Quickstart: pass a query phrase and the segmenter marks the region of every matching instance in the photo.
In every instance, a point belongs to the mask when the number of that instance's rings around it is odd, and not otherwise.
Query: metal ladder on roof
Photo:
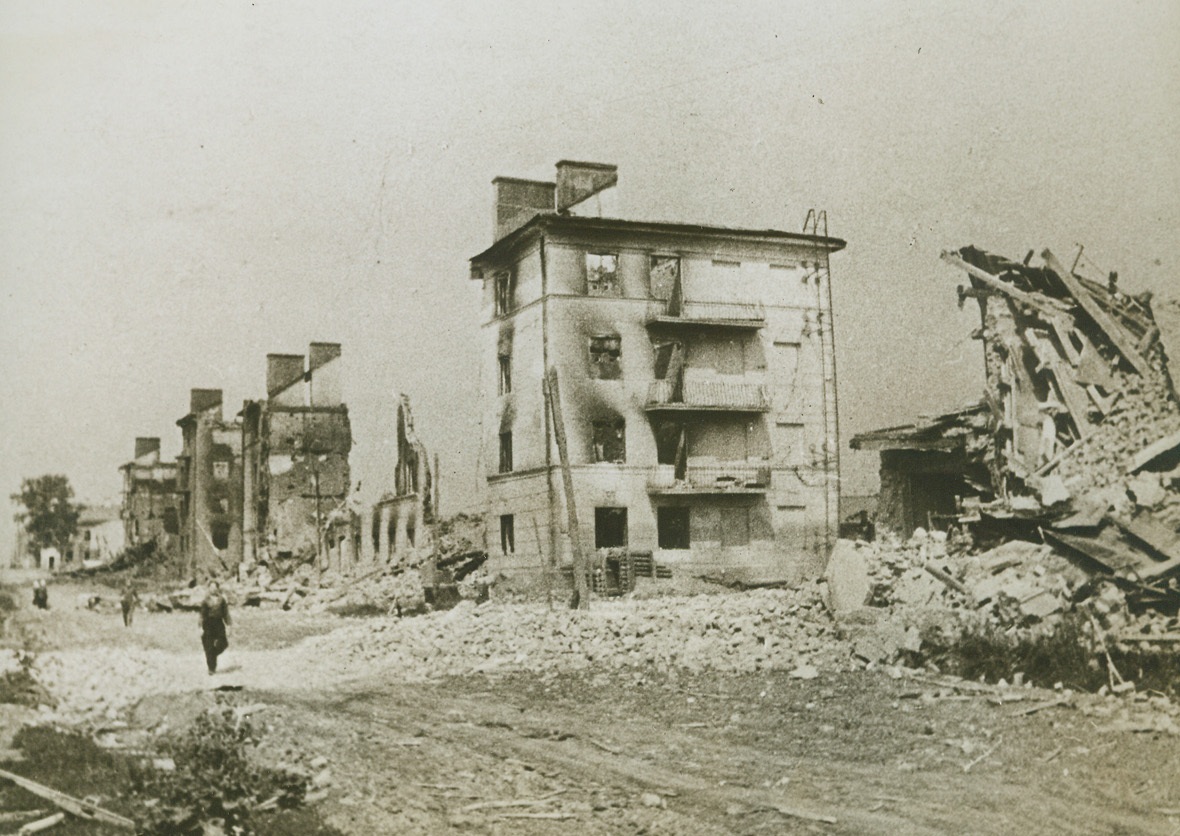
[[[823,390],[822,410],[823,436],[821,455],[824,481],[825,528],[823,541],[825,561],[838,536],[840,519],[839,434],[836,380],[836,367],[830,279],[829,251],[823,239],[828,239],[828,219],[826,210],[808,209],[802,233],[812,236],[812,259],[807,279],[814,287],[817,314],[816,335],[819,340]]]

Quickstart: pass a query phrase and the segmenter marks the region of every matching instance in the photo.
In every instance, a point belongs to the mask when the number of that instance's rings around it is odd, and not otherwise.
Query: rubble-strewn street
[[[305,771],[316,786],[312,798],[331,823],[348,833],[429,833],[452,827],[487,833],[549,832],[753,833],[757,832],[892,833],[1124,832],[1171,833],[1180,822],[1180,767],[1173,756],[1180,717],[1174,703],[1153,694],[1088,695],[1064,684],[1056,690],[963,681],[925,669],[865,662],[863,623],[832,619],[822,583],[795,590],[599,602],[587,613],[537,604],[463,603],[451,610],[415,617],[340,618],[330,613],[235,607],[231,646],[216,677],[204,673],[194,613],[143,613],[128,630],[114,612],[74,606],[88,591],[61,585],[49,612],[22,608],[8,619],[8,635],[40,648],[33,670],[59,704],[51,709],[8,711],[8,733],[21,721],[82,723],[105,746],[140,752],[211,705],[219,693],[268,727],[263,757]],[[915,578],[906,570],[890,588],[903,599]]]

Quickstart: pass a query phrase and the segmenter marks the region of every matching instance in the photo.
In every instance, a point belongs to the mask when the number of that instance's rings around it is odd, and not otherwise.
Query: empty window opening
[[[370,528],[370,537],[373,550],[376,553],[379,548],[380,542],[380,536],[381,522],[379,510],[375,510],[372,517]]]
[[[500,355],[498,358],[499,372],[499,380],[498,393],[501,395],[511,392],[512,388],[511,363],[511,356],[507,355]]]
[[[412,520],[407,525],[406,532],[408,544],[411,548],[416,546],[416,528]]]
[[[657,511],[658,543],[660,549],[690,549],[690,528],[689,517],[690,509],[686,507],[659,507]]]
[[[722,547],[748,546],[750,542],[750,516],[748,507],[739,507],[735,508],[722,508],[720,516],[721,520],[721,543]]]
[[[505,514],[500,516],[500,541],[502,553],[506,555],[514,554],[515,548],[514,515],[510,514]]]
[[[621,361],[621,338],[616,335],[592,336],[589,341],[590,377],[594,379],[613,380],[622,378]]]
[[[215,549],[222,550],[228,548],[229,542],[230,527],[228,523],[222,522],[213,522],[210,528],[210,538]]]
[[[230,461],[215,461],[213,464],[213,478],[220,480],[225,480],[229,479],[230,473]]]
[[[513,271],[503,271],[494,276],[495,315],[501,315],[509,313],[514,307],[515,285],[515,277]]]
[[[592,442],[593,452],[593,462],[606,462],[621,463],[625,461],[625,423],[623,419],[595,420],[592,426],[593,437]]]
[[[505,473],[513,471],[513,448],[512,433],[510,432],[503,432],[499,434],[499,473]]]
[[[652,298],[662,300],[669,300],[672,296],[675,287],[680,275],[680,257],[652,255],[650,264],[649,283],[650,294]]]
[[[621,289],[618,281],[617,262],[617,255],[613,254],[593,253],[587,253],[586,258],[587,292],[588,296],[621,296]]]
[[[595,509],[595,548],[625,548],[627,544],[627,509],[616,507],[600,507]]]

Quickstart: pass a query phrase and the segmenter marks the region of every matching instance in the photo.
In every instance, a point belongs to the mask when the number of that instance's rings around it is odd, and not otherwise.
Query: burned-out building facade
[[[223,417],[223,395],[221,389],[192,389],[189,413],[176,422],[182,432],[182,452],[177,458],[176,484],[179,497],[179,547],[184,572],[194,576],[236,571],[242,549],[242,479],[241,424]]]
[[[821,571],[838,525],[836,398],[828,260],[845,242],[827,236],[812,214],[809,233],[621,220],[595,216],[600,199],[618,182],[614,166],[562,161],[554,182],[496,179],[496,243],[471,260],[471,276],[483,285],[482,449],[487,481],[492,571],[524,581],[571,566],[576,537],[594,557],[595,583],[624,590],[641,578],[696,575],[753,582],[795,580]],[[564,437],[579,531],[569,531],[558,431]],[[542,380],[554,368],[558,384],[552,402]]]
[[[177,489],[177,463],[161,460],[161,440],[157,437],[137,437],[135,441],[134,458],[120,468],[123,478],[122,503],[122,515],[125,543],[129,548],[154,542],[158,550],[164,553],[173,553],[179,545],[180,527],[180,495]]]
[[[350,484],[349,454],[353,443],[349,415],[342,393],[342,351],[339,343],[311,342],[308,355],[267,354],[267,398],[245,402],[241,412],[243,560],[248,565],[261,560],[323,556],[325,523],[333,512],[347,500]]]

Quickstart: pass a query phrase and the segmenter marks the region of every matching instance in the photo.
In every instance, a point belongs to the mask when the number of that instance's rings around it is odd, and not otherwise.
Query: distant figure
[[[44,579],[34,582],[33,601],[34,605],[39,608],[44,610],[48,610],[48,596],[47,583]]]
[[[216,672],[218,656],[228,647],[226,628],[231,622],[227,602],[217,581],[211,581],[207,594],[200,608],[200,624],[202,632],[202,642],[210,676]]]
[[[124,626],[129,628],[132,624],[134,612],[139,603],[139,595],[130,582],[126,582],[122,593],[121,602]]]

